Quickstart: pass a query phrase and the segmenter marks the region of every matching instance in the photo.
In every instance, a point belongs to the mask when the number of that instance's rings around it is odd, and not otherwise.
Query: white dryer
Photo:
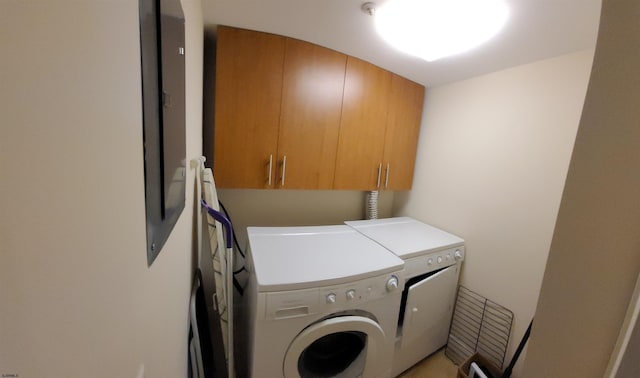
[[[403,283],[403,261],[378,244],[345,225],[331,226],[285,227],[248,227],[248,234],[250,246],[249,267],[251,274],[246,292],[249,315],[249,370],[248,375],[255,377],[385,377],[391,376],[392,356]]]
[[[405,282],[399,314],[398,330],[396,342],[392,374],[396,376],[446,344],[452,316],[461,264],[464,257],[464,240],[454,235],[408,217],[344,222],[349,226],[383,246],[405,261]]]

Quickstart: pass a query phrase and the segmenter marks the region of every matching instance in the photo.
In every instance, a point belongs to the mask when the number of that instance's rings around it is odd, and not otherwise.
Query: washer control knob
[[[448,254],[447,252],[446,259],[448,262],[451,258],[451,254],[449,253]]]
[[[454,253],[454,256],[456,260],[461,260],[463,257],[462,252],[460,250],[456,250]]]
[[[346,292],[346,296],[347,300],[353,300],[355,297],[355,290],[353,289],[351,289]]]
[[[329,304],[334,304],[336,301],[336,294],[332,293],[326,295],[326,302]]]
[[[428,265],[432,265],[433,264],[433,260],[432,258],[428,258],[427,263]]]
[[[386,286],[386,290],[389,292],[393,291],[398,288],[398,278],[395,276],[391,276],[387,281]]]
[[[437,258],[437,262],[438,264],[442,263],[442,256],[438,256]]]

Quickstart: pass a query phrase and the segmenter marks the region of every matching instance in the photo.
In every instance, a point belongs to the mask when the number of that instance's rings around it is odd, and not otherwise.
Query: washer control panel
[[[379,299],[389,295],[401,295],[405,282],[403,270],[393,273],[366,279],[347,284],[309,289],[268,293],[266,297],[266,318],[271,319],[287,319],[310,315],[330,310],[337,311],[355,308],[361,303]]]
[[[463,260],[465,255],[465,250],[464,246],[460,246],[434,252],[420,256],[413,257],[409,259],[405,260],[405,275],[407,279],[422,274],[447,267]]]
[[[332,306],[337,308],[344,305],[349,306],[365,301],[378,299],[395,292],[401,292],[403,288],[401,284],[401,272],[384,276],[360,281],[350,284],[324,288],[320,288],[321,295],[324,299],[325,304]]]

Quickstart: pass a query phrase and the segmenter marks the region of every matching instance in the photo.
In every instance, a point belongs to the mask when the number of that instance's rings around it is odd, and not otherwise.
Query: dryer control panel
[[[346,284],[309,289],[268,293],[266,297],[266,319],[287,319],[313,315],[319,313],[357,309],[359,305],[365,302],[378,300],[387,296],[401,293],[404,288],[405,277],[403,271],[361,280]]]
[[[410,258],[405,261],[405,277],[408,279],[415,276],[444,268],[463,260],[465,255],[464,245],[443,250],[423,255]]]

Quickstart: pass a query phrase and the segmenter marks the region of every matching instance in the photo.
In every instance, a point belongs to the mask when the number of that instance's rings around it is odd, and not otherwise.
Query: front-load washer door
[[[381,370],[377,365],[377,361],[381,360],[377,354],[384,353],[385,334],[383,330],[374,320],[361,316],[348,315],[326,319],[310,326],[301,332],[292,342],[284,359],[283,374],[285,378],[310,378],[333,377],[338,378],[373,377]]]

